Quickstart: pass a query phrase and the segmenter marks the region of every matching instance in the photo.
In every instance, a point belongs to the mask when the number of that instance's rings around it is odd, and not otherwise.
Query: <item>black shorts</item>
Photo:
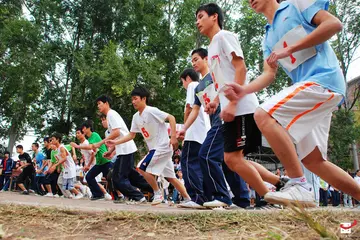
[[[254,152],[258,152],[259,148],[261,145],[261,133],[258,128],[255,122],[254,118],[254,114],[245,114],[247,115],[236,116],[233,122],[224,122],[223,126],[224,144],[224,152],[233,152],[243,150],[244,155]]]
[[[18,175],[17,182],[19,184],[24,184],[27,178],[31,179],[32,180],[33,180],[32,178],[34,173],[35,173],[35,170],[33,166],[32,165],[30,166],[25,167],[19,176]]]

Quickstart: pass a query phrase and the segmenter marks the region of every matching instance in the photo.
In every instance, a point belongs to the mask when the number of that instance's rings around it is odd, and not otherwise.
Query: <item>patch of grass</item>
[[[306,211],[302,209],[267,211],[251,211],[197,212],[182,214],[164,214],[129,212],[90,212],[63,210],[55,208],[22,206],[18,205],[0,205],[1,218],[0,223],[3,227],[7,239],[14,239],[21,237],[40,239],[149,239],[157,238],[162,239],[275,239],[317,239],[321,237],[336,240],[339,236],[339,223],[347,220],[360,219],[358,211]],[[358,229],[354,229],[355,234]]]

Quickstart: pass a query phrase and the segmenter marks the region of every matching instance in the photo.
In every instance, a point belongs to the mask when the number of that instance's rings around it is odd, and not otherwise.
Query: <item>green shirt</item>
[[[95,156],[96,160],[96,165],[102,165],[107,163],[111,161],[111,160],[104,158],[103,155],[106,151],[107,153],[107,149],[105,144],[102,144],[98,150]],[[93,131],[91,135],[88,139],[89,144],[95,144],[101,141],[102,140],[98,133],[94,132]]]
[[[56,155],[58,154],[58,150],[52,150],[51,153],[51,158],[50,160],[52,164],[56,164],[57,162],[57,160],[55,156]],[[67,144],[69,145],[64,145],[65,147],[70,153],[71,155],[72,149],[71,145]],[[62,172],[63,168],[63,165],[62,164],[58,166],[57,165],[57,170],[61,170]]]

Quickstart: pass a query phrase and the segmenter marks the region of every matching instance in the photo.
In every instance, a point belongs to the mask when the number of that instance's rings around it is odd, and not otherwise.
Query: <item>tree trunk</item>
[[[16,123],[14,123],[14,120],[11,124],[11,126],[9,130],[9,141],[7,150],[11,153],[10,154],[11,156],[13,152],[13,148],[17,139],[16,129],[17,131]]]
[[[359,168],[359,163],[357,150],[357,146],[355,140],[352,144],[352,148],[353,162],[354,170],[358,170]]]

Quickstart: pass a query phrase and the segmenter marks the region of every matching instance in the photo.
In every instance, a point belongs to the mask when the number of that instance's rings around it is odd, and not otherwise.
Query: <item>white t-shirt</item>
[[[93,152],[93,150],[91,150],[81,149],[82,156],[83,156],[85,161],[85,165],[88,165],[91,159],[91,156]],[[84,146],[89,145],[89,143],[87,139],[85,139],[85,141],[81,143],[80,142],[80,146]],[[96,161],[94,161],[92,165],[91,164],[90,168],[94,166]]]
[[[184,140],[187,141],[195,141],[201,144],[203,143],[206,137],[207,133],[210,128],[210,122],[209,115],[207,115],[204,111],[203,105],[202,107],[201,105],[198,117],[196,119],[186,132]],[[195,89],[199,83],[200,82],[192,82],[187,86],[187,91],[185,109],[188,104],[192,109],[194,104],[195,98]]]
[[[231,62],[232,60],[232,53],[235,53],[235,55],[244,59],[242,50],[239,42],[235,34],[225,30],[221,30],[214,36],[209,46],[208,51],[208,58],[210,69],[211,74],[215,85],[215,89],[219,91],[222,87],[224,87],[226,83],[235,82],[235,69]],[[259,104],[255,93],[250,93],[252,94],[248,94],[239,100],[237,107],[236,116],[254,113]],[[219,96],[221,107],[223,109],[228,105],[229,101],[224,95],[223,91],[220,91]],[[247,76],[244,85],[250,83]]]
[[[166,125],[165,120],[169,114],[160,110],[156,107],[146,106],[141,114],[138,112],[133,115],[133,117],[130,131],[134,133],[141,133],[143,136],[147,144],[149,151],[154,149],[160,152],[168,152],[173,150],[169,143],[170,142]]]
[[[355,175],[354,179],[360,186],[360,177],[356,176]]]
[[[67,154],[66,159],[66,160],[63,164],[64,168],[62,172],[63,172],[63,177],[64,179],[75,178],[76,176],[76,166],[74,161],[71,155],[67,149],[66,149],[64,145],[60,145],[58,149],[58,157],[60,161],[61,159],[61,148],[64,148]]]
[[[115,111],[111,109],[107,112],[108,129],[111,133],[113,129],[119,129],[120,131],[120,136],[116,139],[118,139],[125,136],[129,134],[129,131],[124,121],[120,115]],[[134,141],[132,140],[125,143],[121,144],[115,146],[116,154],[117,155],[125,155],[133,153],[137,151],[137,149]]]

